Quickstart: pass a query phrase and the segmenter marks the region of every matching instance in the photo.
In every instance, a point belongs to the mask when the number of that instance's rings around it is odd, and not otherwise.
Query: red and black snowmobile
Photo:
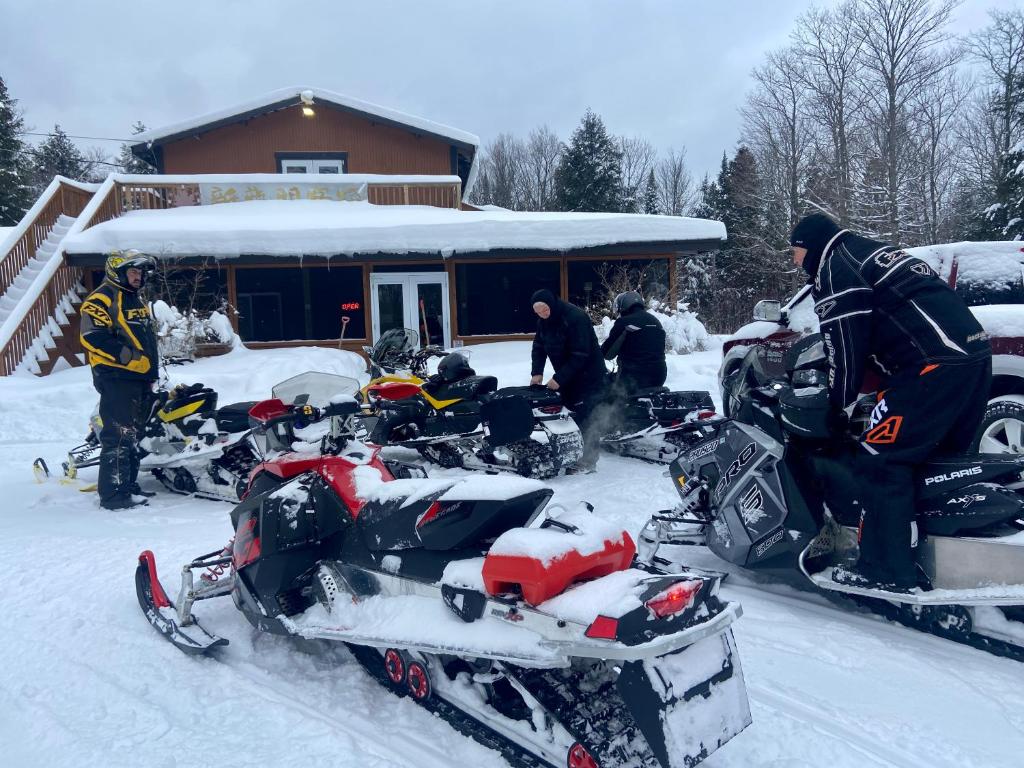
[[[637,562],[631,536],[581,508],[553,516],[544,511],[552,492],[538,481],[511,477],[397,478],[376,447],[355,441],[356,400],[339,397],[323,409],[271,400],[256,404],[250,415],[269,436],[296,421],[331,423],[318,451],[280,454],[254,469],[247,495],[230,514],[236,536],[229,547],[197,558],[182,569],[182,585],[174,602],[160,586],[152,551],[141,553],[135,577],[139,601],[149,622],[183,652],[204,654],[229,642],[203,628],[192,612],[195,602],[228,594],[253,627],[270,633],[346,643],[359,662],[388,687],[408,695],[519,764],[581,768],[633,766],[676,768],[695,765],[746,727],[751,716],[731,625],[741,611],[718,596],[719,577],[695,571],[672,575]]]

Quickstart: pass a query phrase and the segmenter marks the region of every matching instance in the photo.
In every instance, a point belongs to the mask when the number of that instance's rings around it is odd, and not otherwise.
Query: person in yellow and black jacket
[[[108,509],[124,509],[146,503],[145,495],[137,484],[139,465],[138,441],[147,416],[153,385],[158,376],[158,352],[156,335],[148,306],[138,294],[155,267],[154,257],[132,250],[109,254],[105,264],[105,278],[101,285],[88,295],[81,306],[81,342],[92,370],[94,386],[100,394],[101,446],[98,485],[101,506]]]

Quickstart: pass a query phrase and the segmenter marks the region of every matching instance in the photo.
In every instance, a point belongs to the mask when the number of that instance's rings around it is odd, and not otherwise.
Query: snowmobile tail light
[[[416,523],[416,528],[419,529],[424,525],[438,518],[442,510],[442,507],[439,501],[434,501],[422,515],[418,519]]]
[[[568,768],[599,768],[598,764],[583,745],[576,741],[569,750],[567,757],[567,764]]]
[[[615,640],[617,636],[618,624],[618,619],[605,616],[599,615],[592,623],[585,632],[585,636],[594,639],[602,639]],[[580,764],[585,766],[585,763]]]
[[[547,406],[542,406],[538,409],[543,413],[548,414],[556,414],[560,413],[562,409],[562,405],[549,405]]]
[[[715,411],[711,410],[703,410],[698,413],[698,419],[707,419],[711,418],[715,416]]]
[[[678,583],[656,595],[645,603],[646,607],[652,611],[657,618],[664,618],[688,609],[693,604],[693,600],[703,584],[701,580]]]

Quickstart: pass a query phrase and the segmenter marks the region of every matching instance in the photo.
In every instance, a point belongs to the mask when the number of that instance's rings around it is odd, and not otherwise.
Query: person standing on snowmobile
[[[665,351],[666,333],[656,317],[645,309],[641,295],[633,290],[616,295],[614,302],[615,309],[618,316],[601,348],[605,360],[618,359],[618,369],[615,380],[615,388],[622,396],[630,397],[636,390],[662,386],[667,378],[667,371]]]
[[[837,415],[857,399],[865,372],[870,367],[884,381],[867,429],[861,437],[857,464],[863,468],[865,483],[859,534],[860,554],[856,567],[835,568],[833,579],[846,585],[904,591],[919,585],[911,546],[915,511],[914,469],[934,455],[961,453],[969,448],[982,419],[991,383],[991,348],[986,334],[961,298],[922,261],[897,248],[839,228],[829,217],[819,213],[803,217],[790,236],[794,262],[805,270],[813,283],[813,296],[828,360],[830,402]]]
[[[80,340],[92,369],[94,385],[100,395],[99,413],[102,423],[100,438],[101,448],[98,485],[101,506],[107,509],[124,509],[146,503],[145,496],[137,482],[139,467],[138,440],[146,419],[153,385],[158,376],[158,354],[157,341],[148,305],[140,299],[139,292],[156,265],[153,257],[133,250],[111,253],[105,263],[105,278],[101,285],[88,295],[81,306]]]
[[[546,288],[535,292],[531,298],[532,308],[539,318],[532,348],[531,386],[541,384],[546,360],[550,360],[555,373],[545,386],[560,393],[564,404],[572,411],[583,435],[583,455],[574,471],[589,472],[595,470],[600,449],[600,429],[596,412],[604,396],[607,372],[592,323],[584,310],[557,298]]]

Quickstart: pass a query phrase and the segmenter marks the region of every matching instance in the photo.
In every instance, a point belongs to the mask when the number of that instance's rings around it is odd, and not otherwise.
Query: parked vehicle
[[[229,546],[197,558],[183,568],[176,602],[161,587],[152,551],[141,552],[136,570],[137,597],[148,622],[186,654],[208,654],[229,641],[206,630],[192,611],[197,602],[229,594],[245,618],[260,632],[346,644],[360,663],[384,685],[409,697],[525,765],[580,768],[691,768],[750,724],[749,707],[731,625],[740,608],[718,597],[719,576],[693,572],[673,574],[635,562],[635,546],[628,533],[581,508],[552,516],[543,511],[552,492],[539,482],[515,478],[395,479],[376,448],[355,441],[356,400],[337,397],[322,410],[307,406],[290,407],[276,399],[257,404],[251,412],[265,432],[301,419],[304,423],[331,422],[319,455],[282,453],[255,469],[248,495],[230,514],[235,537]]]
[[[791,355],[787,372],[780,377],[766,374],[757,348],[749,349],[738,372],[726,381],[733,417],[716,423],[714,432],[671,465],[672,481],[681,499],[678,507],[655,514],[641,533],[641,556],[663,567],[685,559],[685,548],[666,552],[660,545],[702,545],[727,562],[750,569],[796,571],[822,590],[840,592],[887,617],[911,626],[1003,655],[1024,658],[1024,456],[977,454],[931,460],[918,474],[916,562],[927,582],[926,589],[887,590],[841,584],[832,578],[834,568],[856,562],[859,507],[854,502],[865,479],[858,476],[855,462],[857,426],[844,435],[834,434],[828,416],[827,365],[816,367],[813,354],[806,369]],[[807,501],[807,466],[823,487],[827,511],[822,522]],[[866,418],[875,402],[870,396],[855,410]],[[813,337],[801,342],[793,351],[813,348]],[[825,362],[819,339],[817,361]]]

